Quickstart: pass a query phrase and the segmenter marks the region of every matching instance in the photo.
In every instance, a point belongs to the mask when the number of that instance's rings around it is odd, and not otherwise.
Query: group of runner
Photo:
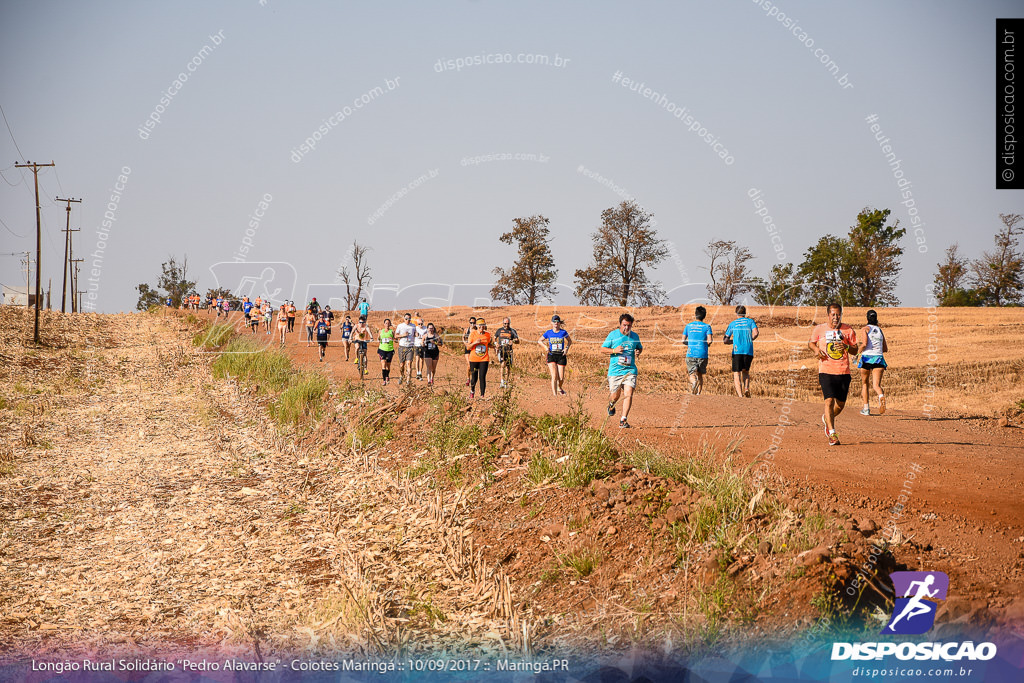
[[[874,390],[877,398],[879,415],[886,413],[886,402],[881,383],[887,365],[884,358],[889,346],[878,323],[877,311],[869,310],[866,314],[866,324],[858,332],[842,321],[842,306],[836,302],[827,307],[828,321],[814,327],[806,345],[818,358],[819,383],[824,401],[824,411],[821,419],[829,445],[840,445],[834,422],[847,403],[851,381],[851,360],[859,355],[858,367],[861,377],[862,416],[871,416],[870,389]],[[730,322],[723,336],[723,343],[732,346],[732,367],[736,396],[749,398],[750,370],[753,358],[753,342],[759,334],[755,321],[747,316],[745,306],[736,306],[736,319]],[[711,326],[704,322],[707,310],[702,306],[696,306],[694,320],[684,328],[683,341],[688,344],[687,365],[692,394],[701,394],[708,361],[708,349],[713,339]]]
[[[492,335],[485,320],[471,315],[461,336],[443,334],[417,314],[405,313],[397,327],[386,317],[378,330],[372,330],[367,321],[370,308],[364,297],[357,306],[357,320],[346,314],[338,327],[346,362],[352,360],[365,372],[368,345],[376,342],[383,386],[391,382],[391,367],[397,349],[400,385],[426,380],[428,386],[433,386],[441,348],[447,344],[461,347],[466,361],[466,385],[471,399],[486,397],[487,377],[492,359],[498,364],[502,389],[511,384],[515,349],[523,341],[507,316]],[[881,383],[886,366],[884,354],[889,348],[874,310],[867,311],[867,322],[858,332],[842,321],[842,305],[828,305],[828,322],[815,326],[806,345],[818,358],[819,381],[825,406],[821,419],[829,445],[839,445],[835,420],[846,407],[851,381],[851,359],[860,356],[862,415],[871,415],[870,389],[876,393],[879,416],[887,410]],[[626,429],[638,378],[637,360],[644,348],[633,328],[634,317],[623,312],[617,328],[610,332],[600,348],[609,356],[608,377],[609,391],[608,416],[620,413],[619,426]],[[737,397],[750,398],[750,372],[759,331],[756,322],[746,315],[745,306],[735,307],[736,318],[727,325],[722,341],[730,347],[734,389]],[[682,341],[687,347],[686,366],[692,395],[702,394],[713,336],[705,306],[696,306],[693,320],[684,327]],[[552,396],[566,396],[564,385],[572,339],[559,315],[552,315],[550,327],[537,340],[549,372]],[[317,343],[320,361],[324,360],[336,317],[330,306],[321,307],[314,296],[301,314],[308,347]],[[239,306],[247,325],[255,334],[261,323],[266,334],[270,336],[275,309],[269,300],[243,298]],[[293,330],[298,313],[293,301],[285,301],[276,310],[281,345]],[[232,304],[220,296],[207,302],[208,309],[227,316]],[[188,305],[199,304],[194,295],[188,298]]]

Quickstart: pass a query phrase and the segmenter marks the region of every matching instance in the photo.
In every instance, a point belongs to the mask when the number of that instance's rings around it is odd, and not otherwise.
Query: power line
[[[1,218],[0,221],[0,225],[4,225],[2,226],[9,232],[16,237],[21,238],[27,237],[24,235],[20,235],[16,233],[11,229],[7,225]]]
[[[18,145],[12,131],[10,126],[6,118],[6,115],[3,111],[2,106],[0,106],[0,115],[2,113],[3,119],[20,157],[23,159],[25,158]]]

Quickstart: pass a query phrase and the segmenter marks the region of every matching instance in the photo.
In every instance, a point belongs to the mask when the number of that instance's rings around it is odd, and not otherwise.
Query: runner
[[[287,318],[287,332],[290,333],[294,331],[294,325],[297,313],[297,309],[294,304],[294,301],[288,301],[287,304],[286,314]]]
[[[400,377],[399,385],[411,381],[415,344],[416,328],[411,322],[411,314],[405,313],[403,322],[398,325],[395,330],[395,334],[398,340],[399,348]]]
[[[423,337],[426,333],[427,329],[422,318],[417,317],[415,321],[416,330],[414,342],[414,360],[417,380],[422,382],[422,373],[424,366],[424,362],[425,358],[424,354]]]
[[[312,345],[313,337],[313,328],[316,322],[316,317],[310,309],[306,309],[303,318],[303,324],[306,328],[307,346],[308,347]]]
[[[387,386],[389,382],[390,368],[394,353],[395,330],[391,326],[391,319],[384,319],[383,327],[378,333],[379,340],[378,345],[378,355],[381,361],[381,365],[383,385]]]
[[[742,304],[735,307],[737,318],[730,322],[725,332],[725,344],[733,346],[732,353],[732,367],[734,379],[734,384],[737,396],[750,398],[750,376],[749,372],[753,357],[753,341],[758,337],[759,333],[756,323],[753,319],[746,317],[746,308]]]
[[[517,331],[511,327],[510,318],[505,317],[501,328],[497,330],[494,336],[497,358],[500,368],[501,389],[511,385],[513,361],[513,344],[519,344],[520,340]]]
[[[353,327],[350,315],[346,315],[341,326],[341,335],[342,343],[345,353],[345,360],[346,362],[350,360],[350,348],[352,345],[352,338],[351,338]]]
[[[466,347],[469,351],[471,373],[469,398],[474,399],[477,382],[479,379],[480,391],[480,398],[484,400],[486,391],[486,376],[490,360],[489,349],[492,345],[492,336],[487,330],[486,321],[478,319],[476,329],[472,331],[466,343]]]
[[[171,296],[166,297],[166,305],[164,314],[165,316],[169,313],[166,312],[170,310],[173,308],[173,300]]]
[[[544,332],[538,343],[546,352],[546,361],[551,378],[551,387],[553,396],[564,395],[567,393],[563,388],[565,371],[567,363],[567,352],[571,345],[572,341],[567,331],[561,328],[561,319],[557,314],[551,317],[551,329]]]
[[[230,299],[225,298],[223,301],[223,310],[225,317],[229,317],[231,306]]]
[[[261,315],[259,311],[254,308],[252,314],[249,320],[250,329],[252,334],[256,334],[260,323],[260,319]]]
[[[352,340],[356,347],[356,359],[355,363],[359,365],[361,359],[363,363],[360,375],[363,380],[368,369],[368,362],[366,356],[368,343],[373,340],[372,331],[366,323],[365,318],[360,318],[352,331]]]
[[[703,322],[706,316],[706,307],[697,305],[694,315],[695,320],[686,325],[683,332],[682,340],[688,347],[686,363],[692,395],[701,395],[704,377],[707,371],[709,346],[713,343],[713,335],[711,326]]]
[[[610,356],[608,376],[610,394],[607,412],[610,417],[616,415],[616,404],[621,395],[623,400],[621,417],[619,423],[619,428],[630,428],[627,418],[631,409],[633,396],[637,381],[636,358],[644,351],[638,335],[631,330],[635,319],[629,313],[622,313],[619,318],[619,328],[610,332],[602,346],[602,351]]]
[[[423,346],[424,360],[428,384],[428,386],[433,386],[433,380],[439,358],[440,348],[443,344],[443,339],[437,332],[433,323],[426,324],[426,331],[422,338]]]
[[[472,375],[472,369],[470,363],[470,352],[468,346],[465,346],[468,342],[470,334],[477,329],[477,321],[474,316],[470,316],[468,320],[469,326],[465,331],[462,340],[465,347],[464,352],[467,365],[467,375],[466,386],[469,387]]]
[[[849,357],[857,355],[858,349],[855,331],[848,325],[841,322],[842,314],[842,305],[833,302],[827,309],[829,322],[817,325],[812,331],[808,346],[819,358],[819,380],[825,403],[825,411],[822,418],[829,446],[840,445],[835,428],[835,419],[844,409],[851,381]]]
[[[262,313],[264,328],[267,336],[271,335],[271,324],[273,316],[273,310],[269,301],[267,300],[263,302]]]
[[[278,317],[277,326],[280,337],[280,345],[285,346],[285,337],[288,330],[287,304],[282,304],[278,313]]]
[[[321,363],[324,359],[325,353],[331,332],[331,327],[329,322],[325,313],[321,313],[318,320],[315,325],[315,332],[319,350],[319,360]]]
[[[250,325],[250,320],[252,312],[254,305],[249,299],[249,297],[244,297],[242,304],[242,309],[246,326],[247,325]]]
[[[329,305],[324,307],[324,311],[326,314],[329,323],[333,326],[335,319],[335,315],[331,309]]]
[[[878,324],[877,313],[874,309],[867,311],[867,323],[859,332],[860,338],[864,340],[863,345],[860,349],[860,357],[858,364],[862,381],[861,394],[863,406],[860,413],[866,416],[870,416],[869,391],[869,379],[877,396],[879,405],[878,414],[883,415],[886,410],[885,397],[882,390],[881,383],[887,365],[883,355],[888,349],[886,339]]]
[[[216,308],[217,318],[221,317],[221,311],[224,301],[224,297],[218,296],[216,300]]]
[[[368,318],[370,307],[365,298],[362,298],[361,302],[357,306],[358,313],[361,318]]]
[[[316,297],[312,297],[310,302],[306,308],[311,311],[314,315],[318,317],[320,312],[320,305],[317,301]]]

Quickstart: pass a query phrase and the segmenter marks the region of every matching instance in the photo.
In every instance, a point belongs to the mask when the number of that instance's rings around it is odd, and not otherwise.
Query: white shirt
[[[866,325],[868,330],[867,343],[861,356],[871,356],[875,357],[883,355],[883,334],[879,327],[874,325]]]
[[[415,326],[415,341],[414,345],[417,347],[423,347],[423,337],[427,331],[427,326]]]
[[[414,325],[403,322],[398,325],[395,329],[395,335],[399,342],[399,347],[409,347],[414,346],[414,340],[416,335],[417,329]]]

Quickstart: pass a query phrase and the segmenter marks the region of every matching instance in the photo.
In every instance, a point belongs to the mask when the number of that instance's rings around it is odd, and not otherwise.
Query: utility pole
[[[78,295],[78,286],[79,280],[78,276],[79,270],[79,263],[85,260],[83,259],[70,259],[71,269],[71,288],[72,294],[71,299],[72,313],[79,312],[81,311],[80,298]],[[79,305],[75,305],[77,301]]]
[[[62,291],[62,299],[61,312],[65,314],[65,307],[67,283],[67,277],[70,265],[69,260],[72,255],[72,239],[71,232],[81,231],[80,229],[70,230],[70,225],[71,203],[81,203],[82,199],[75,199],[69,198],[65,199],[57,197],[54,201],[62,201],[66,202],[67,221],[65,230],[66,234]]]
[[[41,164],[32,162],[28,162],[24,164],[15,164],[15,168],[31,168],[34,175],[35,199],[36,205],[37,238],[36,261],[35,296],[36,297],[35,306],[34,343],[40,344],[39,325],[41,297],[41,223],[38,181],[38,170],[42,167],[54,167],[55,165],[52,161],[48,164]]]

